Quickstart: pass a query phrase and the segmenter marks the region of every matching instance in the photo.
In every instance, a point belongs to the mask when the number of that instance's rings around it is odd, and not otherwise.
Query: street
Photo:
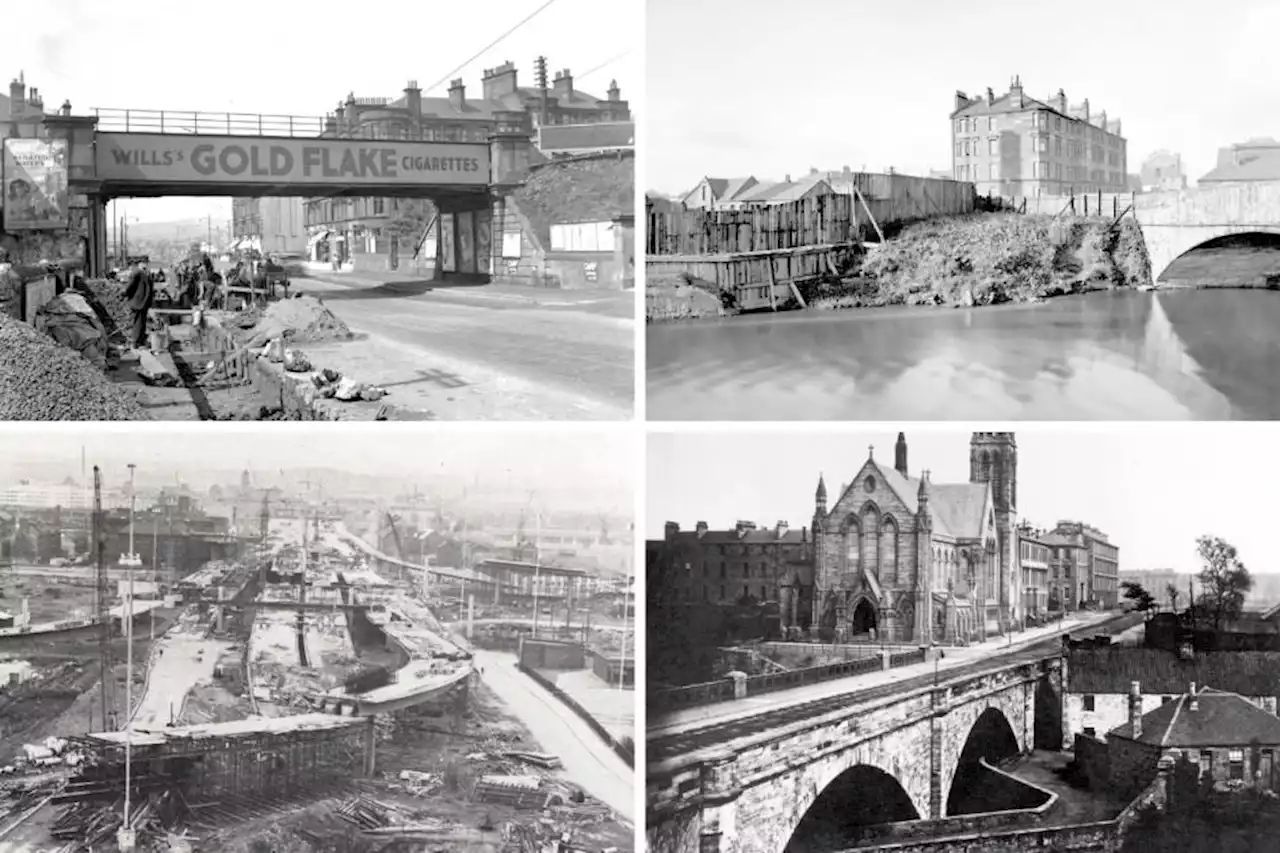
[[[425,281],[391,280],[319,274],[294,281],[294,290],[321,298],[357,335],[366,336],[375,359],[406,366],[388,382],[371,376],[382,385],[394,385],[389,403],[433,410],[439,418],[520,419],[532,418],[613,420],[631,418],[634,399],[634,291],[562,291],[507,285],[439,287]]]
[[[198,684],[212,681],[214,669],[224,644],[194,636],[172,635],[161,640],[152,661],[146,691],[135,711],[132,722],[134,726],[152,727],[170,725],[171,716],[175,719],[180,713],[187,693]]]
[[[475,663],[483,670],[482,679],[527,727],[544,750],[560,757],[567,776],[592,795],[603,801],[630,822],[634,822],[634,773],[572,710],[544,691],[530,678],[519,671],[511,654],[477,649],[473,651]]]

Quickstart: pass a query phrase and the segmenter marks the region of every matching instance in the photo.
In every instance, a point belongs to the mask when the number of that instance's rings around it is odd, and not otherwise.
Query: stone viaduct
[[[984,754],[994,732],[1015,740],[1017,751],[1025,753],[1036,747],[1060,748],[1063,741],[1062,709],[1065,661],[1056,651],[1040,659],[994,665],[981,673],[947,677],[945,671],[937,684],[863,703],[855,702],[825,715],[793,721],[663,759],[651,739],[649,749],[656,758],[646,767],[648,848],[655,853],[684,853],[691,850],[721,853],[781,853],[808,811],[832,783],[857,773],[860,794],[882,802],[909,800],[914,813],[905,819],[938,819],[946,816],[947,798],[962,762],[1006,757]],[[903,819],[886,814],[882,822]]]
[[[1187,252],[1222,237],[1247,233],[1280,234],[1280,182],[1237,183],[1187,190],[1137,194],[1134,198],[1134,212],[1142,231],[1150,259],[1153,280],[1158,280],[1176,259]]]

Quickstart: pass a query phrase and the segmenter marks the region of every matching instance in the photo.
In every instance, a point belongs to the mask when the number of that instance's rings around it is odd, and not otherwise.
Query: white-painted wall
[[[1128,692],[1115,694],[1092,694],[1094,701],[1094,711],[1084,711],[1086,694],[1068,693],[1066,704],[1066,720],[1071,734],[1082,734],[1087,727],[1092,727],[1096,736],[1104,741],[1109,731],[1128,722]],[[1144,715],[1160,707],[1164,700],[1164,695],[1143,693],[1142,711]],[[1272,696],[1260,697],[1247,697],[1252,703],[1274,714],[1277,710],[1276,698]]]

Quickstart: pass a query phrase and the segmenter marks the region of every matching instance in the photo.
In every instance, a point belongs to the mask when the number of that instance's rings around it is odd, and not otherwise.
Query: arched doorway
[[[897,779],[884,771],[868,765],[856,765],[842,773],[823,790],[801,819],[785,848],[785,853],[812,853],[819,850],[834,850],[850,846],[857,841],[859,828],[878,824],[919,819],[919,815],[910,797]]]
[[[866,598],[861,598],[855,608],[851,618],[851,628],[853,634],[864,634],[869,633],[877,627],[876,611],[874,605]]]

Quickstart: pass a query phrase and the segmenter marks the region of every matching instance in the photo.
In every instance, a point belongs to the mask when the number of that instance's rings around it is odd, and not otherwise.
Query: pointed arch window
[[[870,574],[878,572],[877,557],[877,536],[879,528],[879,513],[874,505],[868,504],[864,509],[860,520],[862,531],[862,547],[861,558],[863,571]]]
[[[899,553],[900,541],[898,525],[894,517],[886,515],[882,521],[881,530],[881,538],[880,575],[882,583],[886,585],[897,585],[899,578]]]

